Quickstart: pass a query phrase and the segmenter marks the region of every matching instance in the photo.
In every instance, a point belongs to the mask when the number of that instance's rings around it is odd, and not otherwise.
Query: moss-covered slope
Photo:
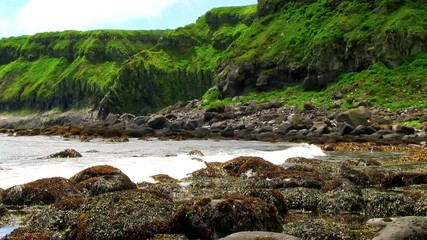
[[[116,113],[130,112],[140,114],[155,110],[177,101],[200,97],[213,83],[213,77],[218,59],[223,51],[252,23],[256,15],[256,5],[245,7],[231,7],[215,9],[200,17],[196,23],[175,30],[153,31],[123,31],[101,30],[85,32],[71,31],[37,34],[33,36],[14,37],[0,40],[0,110],[19,110],[23,109],[48,110],[55,108],[66,110],[73,108],[90,107],[96,105],[103,99],[102,104]]]
[[[315,0],[298,1],[259,0],[258,9],[258,18],[226,51],[221,58],[222,63],[217,76],[219,84],[220,97],[230,97],[243,94],[257,90],[270,90],[298,84],[302,84],[304,90],[319,90],[336,81],[342,73],[359,72],[369,68],[372,64],[379,64],[389,69],[393,69],[403,64],[405,60],[419,53],[427,52],[427,6],[424,1],[412,0]]]
[[[55,33],[42,33],[31,36],[14,37],[0,40],[0,110],[18,110],[27,108],[35,110],[49,110],[53,108],[68,109],[72,108],[87,107],[97,103],[106,93],[117,77],[123,62],[142,49],[149,49],[155,46],[160,38],[165,34],[161,31],[95,31],[87,32],[68,31]]]

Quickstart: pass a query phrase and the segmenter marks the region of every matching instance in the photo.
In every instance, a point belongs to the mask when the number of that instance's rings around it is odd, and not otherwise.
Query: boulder
[[[136,188],[136,184],[131,181],[127,175],[126,175],[118,169],[114,167],[106,165],[101,165],[99,166],[94,166],[86,169],[76,174],[70,178],[70,181],[82,188],[87,190],[90,195],[97,195],[103,193],[115,191],[134,189]]]
[[[3,203],[9,205],[36,205],[51,204],[65,197],[76,196],[81,196],[83,191],[71,181],[67,179],[58,177],[48,178],[38,180],[28,183],[21,185],[14,186],[5,190],[2,195]]]
[[[170,219],[175,209],[173,202],[169,199],[155,193],[146,192],[138,190],[131,190],[127,191],[121,191],[102,194],[88,199],[83,205],[77,223],[72,230],[68,239],[145,239],[153,237],[157,234],[161,234],[170,232]]]
[[[387,240],[391,239],[408,240],[422,240],[427,239],[427,218],[423,217],[409,216],[398,218],[391,222],[387,223],[386,227],[379,232],[372,240]]]
[[[232,233],[240,231],[281,231],[282,227],[281,222],[275,207],[262,201],[258,198],[236,198],[229,197],[222,199],[203,198],[202,200],[191,201],[181,206],[174,215],[172,225],[175,232],[185,234],[188,238],[207,239],[215,239],[226,236]]]
[[[337,115],[336,120],[339,122],[344,122],[354,127],[356,127],[360,125],[365,126],[367,126],[368,122],[368,120],[370,117],[370,113],[368,109],[366,107],[360,106],[360,107],[352,109],[350,109]]]
[[[167,118],[165,116],[161,115],[155,115],[148,120],[147,125],[152,128],[155,129],[162,129],[165,125],[167,121]]]

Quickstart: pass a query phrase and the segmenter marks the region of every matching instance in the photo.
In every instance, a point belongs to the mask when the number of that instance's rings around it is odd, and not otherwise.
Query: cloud
[[[86,30],[102,24],[109,24],[113,25],[133,19],[143,19],[148,20],[156,18],[160,16],[162,12],[179,4],[188,4],[194,0],[27,0],[29,1],[18,10],[14,22],[15,28],[26,34],[33,34],[38,32],[53,31],[58,31],[70,29],[77,30]]]

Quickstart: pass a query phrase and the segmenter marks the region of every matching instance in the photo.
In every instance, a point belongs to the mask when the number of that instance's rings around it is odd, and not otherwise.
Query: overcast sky
[[[194,22],[200,16],[213,7],[226,6],[235,6],[255,4],[258,0],[0,0],[0,38],[4,37],[24,35],[31,35],[38,32],[72,30],[113,29],[173,29]]]

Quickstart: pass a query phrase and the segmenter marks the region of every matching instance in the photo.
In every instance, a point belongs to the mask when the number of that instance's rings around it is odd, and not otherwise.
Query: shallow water
[[[191,159],[198,156],[187,155],[192,150],[199,150],[206,156],[198,157],[207,162],[222,162],[230,160],[238,156],[259,156],[276,164],[283,164],[288,158],[299,156],[309,158],[326,156],[324,152],[316,145],[288,143],[270,143],[254,141],[247,141],[225,140],[221,141],[209,140],[165,141],[154,139],[147,141],[133,139],[124,143],[111,143],[101,140],[94,140],[90,142],[84,142],[74,139],[67,139],[57,136],[43,136],[17,137],[0,135],[0,188],[5,188],[39,179],[58,176],[68,178],[80,171],[91,166],[107,164],[119,168],[135,182],[148,181],[152,182],[150,176],[162,173],[178,179],[186,177],[188,173],[204,167],[204,163]],[[83,158],[50,159],[46,156],[69,148],[74,149],[82,154]]]

